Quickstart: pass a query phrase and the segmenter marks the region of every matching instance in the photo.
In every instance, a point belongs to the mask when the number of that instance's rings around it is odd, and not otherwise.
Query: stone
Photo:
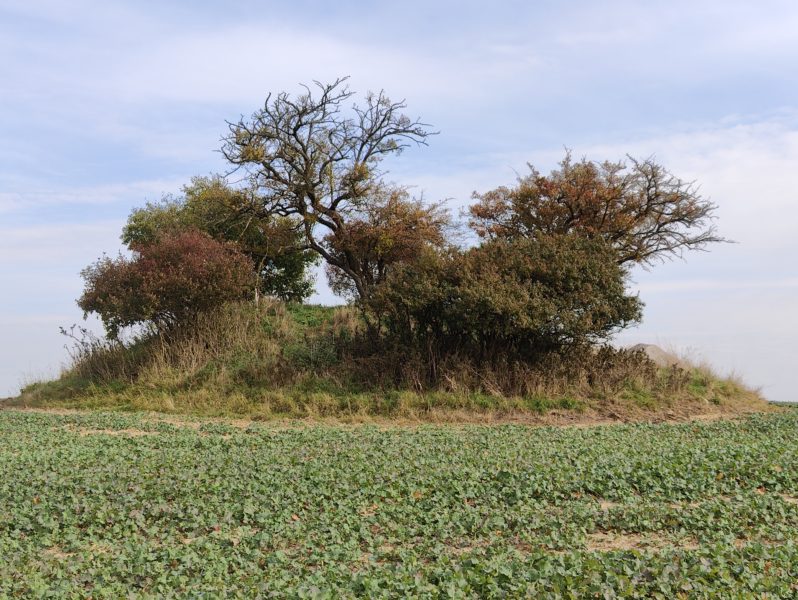
[[[659,367],[671,367],[673,366],[684,367],[684,361],[673,353],[669,352],[654,344],[644,344],[640,343],[630,347],[629,350],[642,351]]]

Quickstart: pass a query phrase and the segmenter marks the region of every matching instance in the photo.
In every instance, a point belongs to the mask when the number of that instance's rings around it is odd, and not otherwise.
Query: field
[[[574,428],[463,425],[399,427],[176,420],[151,415],[0,411],[0,596],[5,597],[354,597],[508,597],[597,598],[796,597],[798,584],[798,410],[705,423],[614,425]]]

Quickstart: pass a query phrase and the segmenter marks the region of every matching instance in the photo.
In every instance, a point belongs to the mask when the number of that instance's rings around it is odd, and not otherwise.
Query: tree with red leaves
[[[374,190],[365,203],[359,209],[349,214],[346,225],[327,235],[324,240],[335,263],[327,263],[326,270],[331,289],[340,296],[358,298],[358,291],[351,276],[336,264],[343,264],[358,277],[362,289],[368,297],[397,265],[415,262],[428,249],[443,249],[448,243],[446,233],[449,226],[449,214],[439,205],[426,205],[420,200],[410,198],[406,189],[399,187],[383,186]]]
[[[145,324],[163,331],[190,320],[200,312],[210,309],[227,301],[244,298],[251,289],[253,268],[250,260],[230,245],[222,243],[197,230],[189,230],[162,237],[152,243],[135,247],[132,258],[121,257],[114,259],[105,256],[81,271],[86,286],[78,304],[85,313],[96,313],[101,319],[110,337],[117,337],[122,328],[138,324]]]
[[[534,238],[543,235],[577,235],[588,238],[602,238],[616,250],[618,263],[650,265],[667,257],[680,256],[684,250],[702,249],[708,244],[725,240],[718,236],[713,220],[714,204],[702,197],[693,183],[679,179],[652,159],[640,160],[629,158],[629,163],[613,162],[573,161],[569,151],[556,170],[545,176],[530,165],[531,173],[519,179],[516,187],[500,187],[482,194],[473,194],[478,203],[470,207],[470,224],[480,237],[491,239]]]

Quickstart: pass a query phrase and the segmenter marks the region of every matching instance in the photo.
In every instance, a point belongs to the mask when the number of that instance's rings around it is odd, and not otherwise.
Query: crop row
[[[749,597],[754,593],[789,598],[798,594],[798,412],[752,417],[733,422],[668,425],[620,425],[585,428],[551,428],[515,426],[411,427],[274,425],[254,424],[241,428],[219,421],[184,425],[130,414],[52,414],[0,411],[0,594],[12,597],[241,597],[285,595],[305,597],[416,596],[664,597]]]

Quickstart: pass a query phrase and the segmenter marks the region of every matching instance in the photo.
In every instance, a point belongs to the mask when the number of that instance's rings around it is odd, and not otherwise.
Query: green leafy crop
[[[439,426],[403,427],[249,424],[215,422],[171,423],[140,415],[86,413],[60,415],[0,410],[0,597],[97,598],[146,597],[295,597],[318,598],[365,597],[722,598],[792,598],[798,595],[798,413],[756,416],[733,422],[558,428],[511,426]]]

